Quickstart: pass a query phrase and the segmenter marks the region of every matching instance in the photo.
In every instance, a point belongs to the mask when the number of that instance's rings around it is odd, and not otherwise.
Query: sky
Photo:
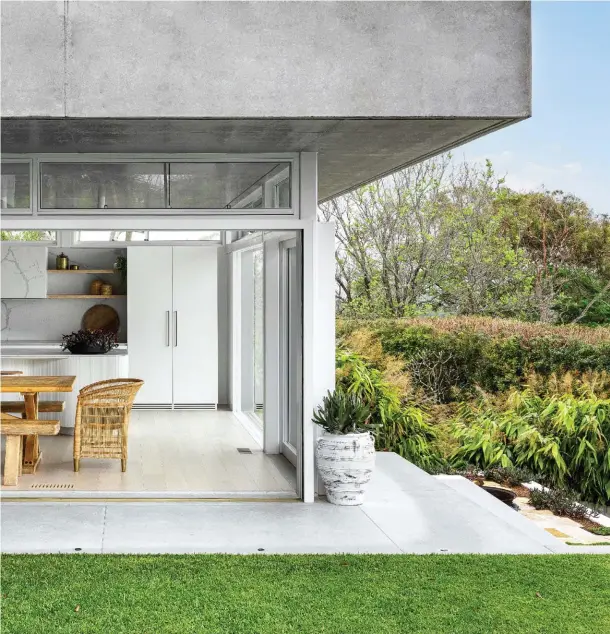
[[[507,185],[518,190],[560,189],[582,198],[598,214],[610,214],[610,2],[563,2],[538,0],[532,3],[533,73],[533,112],[531,118],[460,147],[454,151],[454,160],[483,161],[488,157],[492,162],[497,174],[505,175]]]

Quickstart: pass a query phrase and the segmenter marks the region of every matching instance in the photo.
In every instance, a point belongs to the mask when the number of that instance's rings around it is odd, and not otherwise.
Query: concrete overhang
[[[417,162],[511,123],[516,119],[245,119],[238,120],[199,119],[2,119],[2,153],[238,153],[319,152],[319,200],[323,201],[403,167]]]
[[[319,194],[322,201],[387,173],[531,115],[531,15],[528,1],[487,1],[473,2],[419,1],[213,2],[201,1],[83,2],[61,1],[45,2],[4,0],[0,3],[2,68],[1,104],[3,152],[58,152],[261,153],[315,151],[319,152]]]

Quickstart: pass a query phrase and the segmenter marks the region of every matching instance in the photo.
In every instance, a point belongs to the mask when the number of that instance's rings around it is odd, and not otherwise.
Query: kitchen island
[[[59,343],[39,341],[3,341],[1,347],[1,370],[16,370],[31,376],[49,376],[72,375],[77,377],[73,392],[65,394],[49,393],[40,396],[40,400],[65,400],[65,411],[61,413],[41,414],[41,418],[59,419],[61,424],[61,433],[72,434],[75,422],[76,403],[79,390],[86,385],[102,380],[127,377],[129,371],[127,351],[127,344],[119,344],[119,348],[113,350],[105,354],[90,355],[74,354],[62,351]],[[3,400],[15,400],[18,395],[2,394]]]

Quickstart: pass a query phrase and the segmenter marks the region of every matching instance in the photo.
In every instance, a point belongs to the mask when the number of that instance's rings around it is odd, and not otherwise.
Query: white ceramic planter
[[[369,432],[340,435],[326,434],[318,439],[316,449],[317,467],[326,488],[328,502],[338,505],[359,505],[363,503],[365,485],[369,482],[374,468],[375,456],[374,439]]]

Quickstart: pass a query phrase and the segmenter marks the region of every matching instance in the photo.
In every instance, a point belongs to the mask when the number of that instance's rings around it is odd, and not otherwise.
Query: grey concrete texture
[[[1,4],[2,24],[2,115],[16,117],[156,117],[239,118],[282,117],[457,117],[524,118],[531,114],[531,42],[529,1],[433,2],[372,1],[368,2],[49,2],[4,0]]]
[[[368,491],[366,503],[360,507],[336,507],[322,500],[310,505],[291,502],[77,502],[4,502],[2,510],[2,553],[88,552],[121,553],[416,553],[484,553],[537,554],[584,552],[576,548],[571,549],[514,511],[508,517],[502,503],[492,498],[481,500],[471,491],[464,493],[462,484],[454,488],[418,469],[395,454],[377,453],[378,465]]]
[[[318,152],[319,197],[322,201],[397,169],[496,129],[510,121],[482,119],[343,119],[257,119],[253,120],[175,119],[170,120],[80,119],[9,119],[1,121],[3,153],[91,152],[110,153],[188,153],[192,152],[231,153]]]

